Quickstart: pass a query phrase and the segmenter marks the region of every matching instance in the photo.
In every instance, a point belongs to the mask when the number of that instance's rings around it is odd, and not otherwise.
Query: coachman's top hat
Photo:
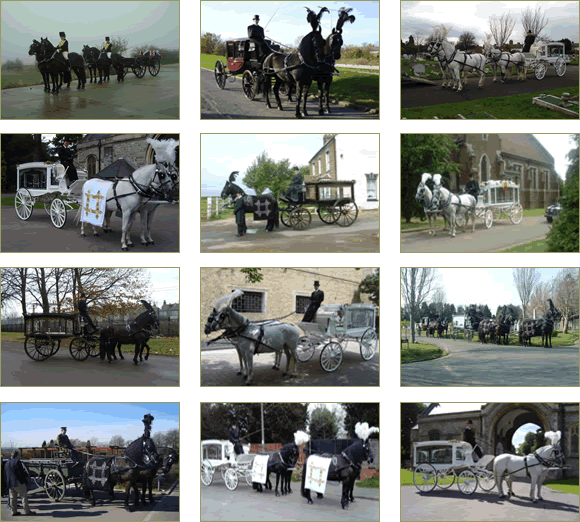
[[[256,14],[254,18],[253,17],[253,21],[259,21],[260,19],[259,15]]]
[[[315,287],[319,287],[320,285],[319,281],[314,281],[314,285]]]
[[[106,36],[105,39],[105,41],[110,41],[110,37]]]
[[[65,32],[59,32],[59,36],[62,37],[66,37]]]
[[[86,294],[85,293],[81,293],[80,298],[86,298]]]

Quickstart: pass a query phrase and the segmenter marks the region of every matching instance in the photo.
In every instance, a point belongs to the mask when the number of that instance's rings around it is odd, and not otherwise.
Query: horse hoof
[[[239,373],[238,371],[236,375],[242,375],[242,373],[240,370]]]
[[[133,361],[135,365],[138,365],[138,361],[135,360]]]
[[[124,251],[128,251],[129,249],[126,247],[122,247],[123,252]]]
[[[318,113],[321,117],[322,116],[324,115],[324,111],[323,110],[319,110]]]
[[[148,243],[143,241],[141,242],[142,246],[148,246]]]
[[[274,370],[279,370],[279,368],[274,365],[272,368]]]
[[[147,243],[150,245],[154,245],[155,244],[153,240],[152,240]]]
[[[127,246],[131,248],[135,247],[134,246],[134,244],[132,243],[128,243]]]
[[[276,492],[275,496],[278,497],[280,496],[280,493]]]
[[[312,505],[313,503],[313,501],[309,499],[308,502],[309,505]]]
[[[146,362],[148,359],[149,355],[146,355],[145,358]]]
[[[303,116],[299,113],[296,113],[296,118],[297,118],[301,119],[302,117]]]
[[[532,499],[533,504],[534,503],[538,503],[538,499]]]
[[[93,236],[95,237],[99,237],[99,234],[98,233],[94,233]]]
[[[86,237],[86,234],[82,233],[81,236],[82,237]]]

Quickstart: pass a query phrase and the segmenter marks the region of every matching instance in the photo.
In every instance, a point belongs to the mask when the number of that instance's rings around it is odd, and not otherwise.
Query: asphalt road
[[[534,504],[529,499],[530,483],[516,480],[513,486],[515,497],[500,500],[496,489],[491,492],[484,492],[479,489],[472,495],[464,496],[454,484],[448,491],[438,488],[427,494],[422,494],[413,486],[401,486],[401,522],[418,521],[424,522],[431,521],[503,521],[507,520],[520,521],[578,521],[579,495],[564,493],[544,486],[541,491],[544,500]]]
[[[378,349],[372,360],[365,361],[361,358],[358,343],[349,343],[348,349],[344,352],[342,364],[335,372],[327,373],[321,367],[319,361],[321,349],[317,348],[311,360],[307,362],[297,362],[297,378],[282,377],[286,367],[286,355],[283,356],[279,371],[273,370],[274,354],[270,353],[257,355],[253,357],[254,373],[253,386],[379,386],[379,370],[380,366]],[[201,386],[244,386],[243,376],[236,374],[239,370],[239,359],[235,349],[231,349],[204,351],[202,347],[201,360]]]
[[[241,76],[236,77],[234,82],[227,81],[223,91],[218,88],[215,82],[213,70],[201,69],[201,119],[295,119],[295,101],[291,104],[286,97],[281,96],[283,111],[277,110],[275,98],[272,92],[271,99],[272,109],[266,108],[265,97],[262,93],[256,97],[254,101],[249,100],[243,95]],[[379,119],[379,114],[372,114],[337,105],[331,104],[331,115],[318,116],[318,99],[309,99],[307,103],[308,119]]]
[[[316,499],[316,493],[312,493],[313,505],[308,505],[307,500],[300,495],[300,483],[292,483],[293,494],[276,497],[273,491],[266,491],[261,494],[252,490],[245,482],[240,482],[236,490],[230,492],[220,478],[215,478],[213,483],[208,486],[201,485],[201,521],[286,521],[290,520],[311,521],[379,521],[379,489],[354,487],[355,503],[350,504],[346,511],[341,508],[340,502],[342,485],[329,482],[323,499]]]
[[[26,355],[23,342],[1,341],[1,376],[0,383],[2,387],[13,386],[179,386],[179,358],[151,355],[147,361],[134,365],[132,358],[135,350],[123,350],[125,359],[111,362],[101,361],[99,357],[94,358],[90,357],[83,361],[73,359],[69,351],[70,340],[64,340],[58,353],[43,361],[34,361]]]
[[[431,361],[418,362],[401,365],[401,386],[575,386],[579,386],[579,347],[557,347],[546,349],[536,346],[529,347],[517,346],[503,346],[458,340],[431,338],[427,340],[421,336],[422,341],[448,348],[450,355]]]
[[[77,81],[72,82],[70,89],[62,89],[59,94],[45,93],[43,85],[1,90],[1,110],[0,114],[2,119],[29,119],[33,120],[48,119],[175,119],[179,119],[179,65],[162,65],[160,73],[154,77],[147,71],[144,77],[140,79],[130,72],[123,83],[118,83],[113,73],[109,82],[101,85],[87,83],[85,90],[77,90]]]
[[[65,226],[61,229],[54,228],[50,219],[43,209],[34,209],[32,215],[26,222],[18,218],[14,208],[9,206],[1,206],[1,252],[121,252],[121,230],[122,220],[113,214],[110,222],[114,232],[105,234],[98,228],[99,237],[93,237],[92,227],[85,227],[86,238],[80,237],[80,224],[74,224],[76,211],[70,212]],[[160,252],[164,253],[179,252],[179,205],[164,204],[159,206],[155,214],[152,227],[152,238],[156,244],[147,246],[141,245],[140,235],[141,231],[140,216],[136,217],[132,227],[131,236],[134,246],[129,252],[139,253]]]
[[[333,253],[337,252],[362,253],[378,253],[380,248],[379,237],[379,209],[370,211],[359,211],[357,220],[349,227],[344,228],[337,225],[325,225],[314,213],[310,226],[302,231],[287,228],[281,222],[279,228],[269,233],[265,231],[266,221],[254,222],[250,213],[245,216],[249,234],[241,238],[236,237],[237,230],[234,217],[208,222],[201,222],[201,252],[256,253],[260,252]]]
[[[39,493],[29,494],[29,505],[37,515],[12,517],[11,511],[7,506],[7,498],[2,497],[0,517],[2,521],[13,520],[40,521],[48,521],[58,519],[82,522],[99,520],[104,522],[179,521],[179,486],[175,487],[169,494],[162,495],[155,493],[153,506],[148,505],[136,507],[131,506],[132,512],[127,512],[124,508],[124,493],[116,492],[116,500],[110,501],[107,494],[96,491],[97,506],[93,507],[87,502],[82,501],[82,494],[69,486],[64,499],[57,503],[51,502],[43,491],[38,489]],[[23,513],[22,507],[18,510]]]
[[[476,220],[475,233],[471,232],[471,223],[464,231],[459,227],[454,238],[450,236],[448,231],[443,231],[443,219],[438,219],[438,227],[435,235],[429,235],[427,229],[401,233],[401,253],[418,253],[443,252],[447,253],[464,252],[491,252],[501,250],[537,239],[543,239],[551,228],[544,216],[535,216],[533,217],[525,217],[519,225],[514,225],[507,218],[495,221],[490,229],[486,229],[481,220]]]
[[[503,84],[499,83],[493,83],[491,77],[486,77],[482,89],[477,88],[478,79],[470,77],[469,82],[459,94],[448,88],[441,88],[442,80],[436,81],[437,86],[433,86],[421,84],[408,84],[401,88],[401,104],[402,108],[420,107],[437,105],[447,103],[456,103],[490,97],[503,97],[535,92],[539,94],[552,89],[579,86],[579,66],[568,66],[564,77],[558,77],[555,73],[553,68],[549,69],[543,80],[537,80],[533,75],[528,73],[528,80],[520,83],[515,76]]]

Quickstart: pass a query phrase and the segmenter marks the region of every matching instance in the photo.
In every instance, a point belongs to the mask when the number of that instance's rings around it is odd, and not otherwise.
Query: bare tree
[[[498,18],[494,15],[488,20],[491,34],[492,34],[498,49],[503,50],[504,45],[509,39],[514,28],[516,21],[515,17],[510,13],[504,13]]]
[[[115,435],[110,439],[109,446],[117,446],[122,447],[125,445],[125,441],[123,437],[120,435]]]
[[[458,44],[459,48],[467,52],[469,48],[476,45],[475,37],[474,33],[468,31],[464,31],[459,37]]]
[[[421,304],[426,301],[435,289],[436,279],[436,270],[433,268],[401,268],[401,288],[403,304],[409,309],[410,315],[410,322],[412,342],[415,342],[415,334],[414,319],[419,316]]]
[[[579,272],[577,268],[565,268],[559,272],[554,281],[554,303],[557,309],[561,312],[564,323],[563,329],[564,333],[568,333],[568,324],[571,317],[579,312]]]
[[[537,41],[545,41],[546,36],[542,34],[543,29],[545,28],[549,21],[542,12],[542,7],[537,4],[534,11],[531,6],[526,7],[521,16],[521,20],[524,30],[524,38],[528,31],[535,35]]]
[[[417,31],[414,38],[415,42],[415,44],[418,48],[420,52],[421,48],[427,44],[428,35],[425,34],[421,31]]]
[[[541,316],[547,307],[547,300],[552,297],[552,282],[538,282],[533,291],[528,305],[528,309],[530,316],[534,316],[534,311],[536,317]]]
[[[522,303],[523,318],[527,318],[527,310],[533,291],[540,279],[540,272],[535,268],[513,268],[513,279],[521,301]]]
[[[444,312],[444,306],[447,299],[445,290],[441,287],[437,287],[433,292],[431,300],[435,308],[436,312],[440,315]]]

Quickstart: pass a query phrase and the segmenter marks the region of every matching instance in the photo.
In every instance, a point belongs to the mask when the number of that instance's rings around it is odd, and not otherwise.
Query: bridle
[[[159,181],[159,185],[154,187],[152,181],[151,188],[156,196],[168,201],[173,201],[173,199],[169,197],[169,193],[174,190],[177,190],[179,183],[178,169],[175,165],[164,162],[156,163],[156,170],[154,180],[156,176]],[[171,184],[168,190],[164,190],[167,184]]]

